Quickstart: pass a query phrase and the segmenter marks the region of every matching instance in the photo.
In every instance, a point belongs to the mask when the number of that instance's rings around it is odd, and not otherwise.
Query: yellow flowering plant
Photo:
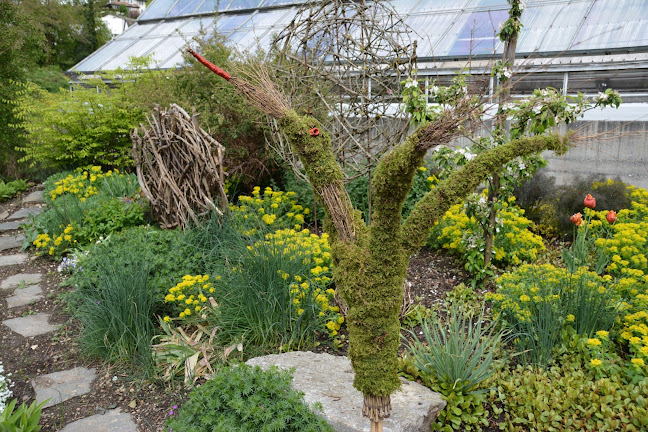
[[[305,217],[310,214],[310,209],[299,204],[295,198],[296,194],[292,192],[286,192],[266,187],[262,192],[260,186],[255,186],[250,196],[244,195],[239,196],[238,205],[230,204],[230,210],[234,221],[240,232],[246,235],[254,235],[259,229],[263,232],[289,228],[301,230],[304,225]]]
[[[477,206],[483,207],[482,213],[486,212],[486,196],[485,192],[462,204],[457,204],[451,207],[432,230],[429,243],[433,247],[446,249],[461,257],[465,263],[465,267],[478,281],[491,274],[493,270],[484,268],[484,238],[482,225],[475,216],[468,217],[468,209]],[[524,217],[524,210],[515,205],[515,198],[512,197],[498,205],[496,234],[494,238],[493,263],[499,267],[505,267],[511,265],[519,265],[525,262],[533,262],[541,251],[546,250],[541,237],[531,232],[533,222]],[[479,213],[473,209],[471,213]]]
[[[203,314],[203,309],[212,307],[216,304],[213,300],[213,296],[215,291],[213,284],[209,282],[209,275],[185,275],[179,283],[169,289],[168,293],[164,299],[164,303],[170,305],[173,312],[172,316],[168,315],[163,317],[163,321],[167,323],[174,319],[189,321],[200,321]],[[219,281],[222,277],[216,276],[214,280]]]
[[[45,189],[44,196],[49,202],[49,208],[29,221],[25,230],[27,242],[35,247],[38,253],[58,258],[71,250],[98,240],[126,227],[141,225],[145,223],[145,204],[139,195],[139,185],[134,175],[121,173],[117,170],[102,171],[101,166],[93,166],[86,169],[79,169],[71,173],[59,173],[48,178],[44,183]]]

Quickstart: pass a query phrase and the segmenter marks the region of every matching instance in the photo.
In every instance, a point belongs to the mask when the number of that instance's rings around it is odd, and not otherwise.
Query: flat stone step
[[[9,231],[11,231],[19,229],[21,223],[25,222],[25,220],[14,220],[16,221],[11,221],[0,223],[0,232]]]
[[[287,353],[263,356],[248,360],[247,364],[260,366],[265,370],[274,364],[282,369],[296,368],[293,376],[292,387],[304,393],[304,401],[310,405],[319,402],[323,409],[318,413],[338,432],[367,432],[371,429],[369,420],[362,415],[363,395],[352,386],[354,375],[349,358],[327,354],[317,354],[310,352],[291,352]],[[390,417],[383,420],[384,432],[429,432],[431,425],[446,404],[441,395],[417,383],[402,379],[402,389],[391,396],[392,412]]]
[[[130,413],[122,413],[119,408],[107,411],[103,414],[98,414],[76,421],[65,426],[61,432],[86,432],[90,431],[95,432],[137,432],[137,427],[135,423],[132,419]]]
[[[6,210],[0,213],[0,221],[5,220],[9,215],[10,214],[9,211]]]
[[[20,273],[15,275],[8,277],[0,283],[0,290],[11,290],[16,288],[22,286],[34,285],[40,283],[42,279],[42,273]]]
[[[69,370],[51,373],[31,379],[31,384],[36,394],[36,400],[39,404],[49,399],[42,408],[47,408],[56,405],[74,397],[83,395],[90,392],[92,383],[96,377],[95,369],[89,369],[82,367],[76,367]]]
[[[14,295],[10,297],[6,298],[8,308],[13,308],[29,304],[33,302],[41,300],[43,297],[43,293],[42,288],[38,285],[32,285],[24,288],[18,288],[14,291]]]
[[[43,192],[42,190],[38,190],[33,192],[26,196],[23,200],[23,204],[30,203],[42,203],[43,201]]]
[[[24,264],[28,259],[29,255],[25,253],[19,253],[19,254],[0,256],[0,267],[16,265]]]
[[[37,314],[5,320],[2,323],[13,331],[25,337],[31,337],[55,331],[57,327],[49,323],[49,319],[50,315],[45,313],[37,313]]]
[[[0,251],[17,248],[21,247],[23,242],[25,239],[25,235],[21,233],[13,236],[0,236]]]
[[[12,214],[6,220],[24,219],[32,215],[37,215],[43,212],[45,208],[39,207],[25,207],[27,208],[23,208]]]

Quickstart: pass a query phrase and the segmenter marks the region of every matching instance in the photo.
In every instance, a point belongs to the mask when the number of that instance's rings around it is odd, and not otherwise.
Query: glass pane
[[[306,2],[308,0],[266,0],[263,4],[264,7],[271,6],[287,5],[294,4],[301,4]]]
[[[418,40],[417,47],[417,56],[424,57],[432,57],[438,53],[433,52],[434,48],[457,17],[457,12],[441,14],[411,15],[405,19],[405,24],[414,30],[414,34],[411,37]]]
[[[494,53],[500,40],[494,35],[498,32],[500,23],[504,21],[508,18],[508,10],[495,10],[493,11],[472,12],[462,13],[450,30],[443,38],[436,49],[434,54],[437,56],[464,56]]]
[[[222,0],[224,1],[216,0],[205,0],[203,4],[198,8],[197,13],[205,13],[214,12],[220,10],[224,10],[230,0]]]
[[[188,24],[182,27],[181,34],[192,34],[200,32],[201,28],[206,31],[213,24],[215,17],[202,17],[200,18],[192,18]]]
[[[413,12],[430,11],[438,11],[445,10],[460,9],[464,8],[469,0],[439,0],[429,1],[423,0]]]
[[[120,67],[122,68],[126,68],[130,57],[140,57],[146,55],[151,49],[162,41],[165,37],[157,37],[159,38],[141,39],[133,44],[111,60],[102,67],[103,70],[114,70]]]
[[[114,56],[132,44],[134,40],[116,39],[109,42],[97,51],[79,63],[76,67],[79,71],[88,73],[100,70],[102,65],[108,61]]]
[[[582,50],[644,46],[648,44],[648,0],[600,0],[595,2],[575,40],[571,50]]]
[[[175,30],[180,28],[189,21],[185,19],[181,20],[176,19],[168,22],[164,22],[156,26],[151,32],[147,34],[147,37],[152,36],[166,36],[172,34]]]
[[[501,7],[509,9],[509,6],[507,0],[472,0],[468,6],[470,8]]]
[[[136,24],[128,28],[123,34],[119,36],[119,39],[133,39],[138,38],[146,34],[154,28],[158,23],[154,23],[152,24]]]
[[[288,14],[287,12],[292,9],[278,9],[280,10],[262,11],[253,15],[249,21],[245,23],[245,27],[270,27],[274,25],[278,26],[282,24],[287,24],[294,16],[294,14]]]
[[[523,25],[517,47],[517,51],[521,53],[527,53],[544,51],[555,52],[561,52],[567,50],[577,31],[591,3],[589,0],[585,2],[575,2],[528,7],[523,11],[522,20]]]
[[[228,34],[236,29],[250,18],[250,15],[244,14],[246,15],[224,15],[220,17],[215,26],[218,33],[223,34]]]
[[[234,10],[245,9],[253,9],[259,7],[262,0],[232,0],[232,1],[227,8],[228,11]]]
[[[181,37],[174,37],[176,36],[167,38],[163,43],[158,45],[153,49],[152,54],[152,59],[154,64],[158,63],[162,63],[171,57],[179,53],[182,53],[182,50],[188,45],[186,41]]]
[[[152,19],[163,18],[176,2],[176,0],[154,0],[150,5],[144,12],[140,17],[139,20],[145,20]]]
[[[169,17],[179,16],[194,13],[203,0],[179,0],[171,9],[167,15]]]

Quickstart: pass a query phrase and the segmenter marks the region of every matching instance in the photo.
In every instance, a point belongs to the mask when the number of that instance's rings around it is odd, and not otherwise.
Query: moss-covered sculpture
[[[409,257],[422,246],[433,224],[454,204],[470,193],[490,175],[513,158],[548,150],[564,153],[569,136],[550,135],[520,138],[481,154],[425,195],[417,204],[407,219],[402,220],[401,209],[413,182],[414,175],[430,147],[449,142],[457,134],[461,124],[476,107],[470,105],[445,111],[439,118],[421,127],[407,139],[382,158],[373,176],[373,211],[369,228],[354,209],[342,182],[343,174],[331,150],[330,138],[315,118],[297,115],[279,95],[266,75],[262,85],[254,86],[240,79],[228,79],[235,87],[258,107],[274,117],[303,164],[316,196],[326,213],[325,228],[332,244],[333,278],[348,307],[349,354],[355,373],[354,386],[364,394],[363,414],[372,420],[372,426],[391,413],[390,395],[399,388],[397,353],[400,335],[399,313]]]

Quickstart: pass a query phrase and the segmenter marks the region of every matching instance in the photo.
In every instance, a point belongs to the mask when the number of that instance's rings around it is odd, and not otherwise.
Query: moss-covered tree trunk
[[[349,354],[355,373],[354,386],[364,394],[363,414],[376,423],[391,413],[390,395],[400,388],[397,359],[400,334],[399,313],[409,257],[423,245],[433,224],[454,204],[462,199],[506,163],[515,158],[548,150],[565,152],[567,137],[555,135],[521,138],[480,154],[431,190],[417,203],[407,219],[402,221],[401,208],[412,185],[415,173],[429,148],[448,142],[459,133],[459,127],[474,108],[448,110],[435,121],[422,127],[380,160],[373,177],[374,192],[371,225],[367,228],[358,211],[354,210],[342,181],[344,175],[333,154],[329,135],[321,130],[319,122],[311,117],[298,115],[281,99],[268,79],[256,87],[242,80],[233,78],[229,81],[256,106],[279,120],[279,126],[303,164],[318,201],[325,208],[326,217],[324,226],[331,239],[334,280],[348,306]]]

